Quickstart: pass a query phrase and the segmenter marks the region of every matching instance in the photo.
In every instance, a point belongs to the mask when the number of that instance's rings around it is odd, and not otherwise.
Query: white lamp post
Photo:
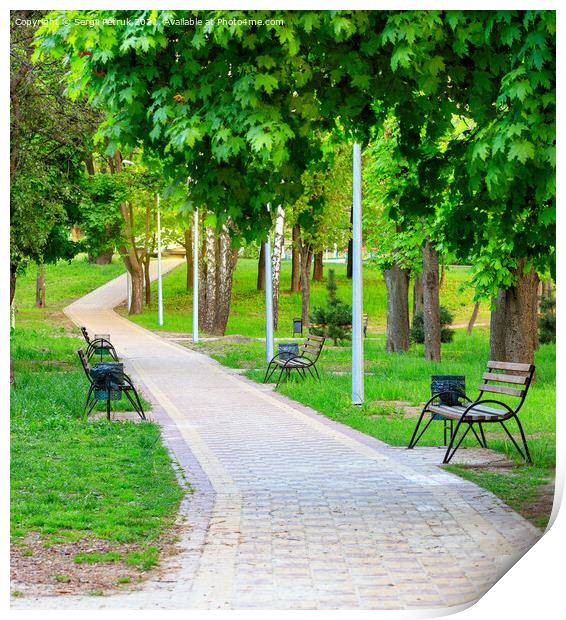
[[[199,338],[198,329],[198,303],[199,293],[198,250],[198,242],[199,238],[198,229],[198,209],[195,209],[193,219],[193,291],[192,314],[192,334],[193,342],[198,342]]]
[[[158,238],[158,253],[157,257],[158,279],[158,322],[159,326],[163,326],[163,305],[162,282],[162,269],[161,256],[162,252],[161,241],[160,207],[160,195],[157,193],[157,216]]]
[[[271,230],[269,230],[265,243],[265,252],[264,256],[265,266],[265,296],[266,318],[266,357],[268,362],[274,357],[273,328],[273,306],[272,283],[272,269],[271,246]],[[270,212],[270,202],[267,205],[268,212]]]
[[[362,198],[361,191],[361,145],[356,142],[353,146],[353,216],[352,271],[352,404],[362,404],[364,400],[364,380],[363,347],[362,314],[363,308],[362,271],[362,233],[361,202]]]

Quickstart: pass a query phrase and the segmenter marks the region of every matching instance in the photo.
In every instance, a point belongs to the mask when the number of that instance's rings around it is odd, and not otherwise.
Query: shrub
[[[452,342],[454,334],[454,330],[449,327],[453,322],[454,318],[451,312],[443,306],[440,306],[441,339],[442,343]],[[424,315],[422,311],[420,311],[414,315],[411,331],[411,340],[416,343],[424,343]]]
[[[542,315],[538,318],[539,338],[539,343],[551,343],[556,342],[556,316],[555,312],[556,304],[556,299],[552,296],[546,296],[541,298],[541,303],[540,303]]]
[[[328,292],[327,303],[326,307],[315,307],[309,317],[312,326],[310,330],[314,335],[324,336],[333,340],[335,345],[341,341],[346,340],[351,338],[351,323],[352,311],[351,306],[336,298],[336,291],[337,289],[334,270],[329,268],[326,288]]]

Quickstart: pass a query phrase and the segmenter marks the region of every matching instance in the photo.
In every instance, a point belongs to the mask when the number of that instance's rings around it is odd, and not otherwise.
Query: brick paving
[[[122,300],[125,284],[119,278],[66,308],[71,319],[95,332],[109,332],[119,354],[154,406],[151,416],[163,427],[164,440],[195,490],[182,505],[186,524],[179,552],[141,591],[104,597],[23,598],[12,601],[16,608],[297,609],[403,609],[466,606],[481,596],[539,539],[542,533],[491,494],[439,468],[443,451],[432,448],[409,451],[392,447],[328,419],[307,408],[231,372],[205,356],[168,341],[116,315],[111,309]]]

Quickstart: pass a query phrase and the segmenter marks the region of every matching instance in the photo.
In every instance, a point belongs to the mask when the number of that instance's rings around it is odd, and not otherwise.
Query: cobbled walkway
[[[161,424],[166,443],[195,490],[182,506],[187,522],[179,553],[141,591],[104,597],[27,597],[14,601],[14,608],[34,608],[283,609],[399,609],[464,606],[480,597],[542,534],[491,494],[438,468],[443,450],[429,449],[409,451],[392,447],[320,416],[311,410],[236,375],[205,356],[172,343],[116,315],[111,309],[124,298],[125,280],[123,276],[67,307],[68,317],[92,331],[110,333],[119,354],[154,405],[151,417]],[[166,270],[178,263],[170,260]]]

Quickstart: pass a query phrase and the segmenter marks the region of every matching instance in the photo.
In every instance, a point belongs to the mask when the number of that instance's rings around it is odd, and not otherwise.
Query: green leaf
[[[411,50],[406,44],[401,44],[396,46],[393,52],[391,59],[391,69],[395,72],[399,66],[406,68],[410,66],[410,59],[413,52]]]
[[[257,90],[263,89],[267,94],[271,94],[274,89],[278,86],[278,80],[273,75],[267,74],[257,74],[254,81],[254,85]]]
[[[532,143],[523,139],[522,141],[514,141],[511,145],[508,155],[508,160],[510,161],[516,159],[523,164],[529,159],[533,159],[535,150]]]

